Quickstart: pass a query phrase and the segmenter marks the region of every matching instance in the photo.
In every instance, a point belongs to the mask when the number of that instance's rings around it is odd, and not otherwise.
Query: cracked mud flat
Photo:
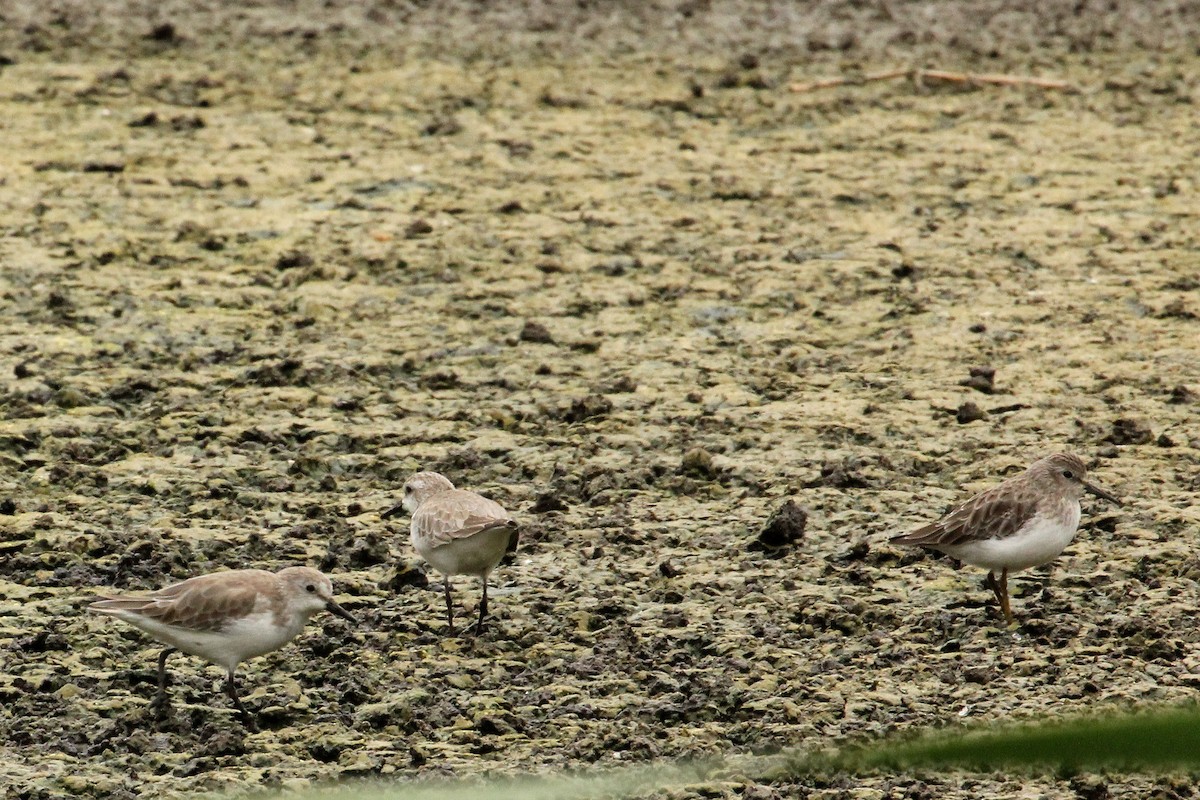
[[[219,10],[110,4],[102,21],[67,3],[65,13],[5,9],[2,85],[0,389],[0,780],[9,798],[176,796],[307,785],[341,777],[470,776],[833,744],[846,738],[1191,700],[1200,681],[1196,528],[1200,314],[1194,124],[1199,61],[1192,50],[1136,39],[1156,22],[1127,10],[1092,27],[1134,33],[1091,42],[1075,27],[1025,49],[1008,45],[1037,15],[946,36],[947,18],[904,37],[901,22],[856,25],[829,3],[798,53],[780,47],[788,26],[723,28],[700,14],[683,40],[577,9],[595,41],[570,47],[547,5],[489,39],[489,15],[426,11],[392,41],[371,13],[336,7],[301,24],[263,5],[223,28]],[[183,656],[171,660],[173,718],[152,718],[155,646],[139,632],[80,611],[98,588],[147,589],[212,569],[301,563],[326,569],[361,628],[321,616],[291,646],[242,667],[242,694],[268,730],[245,736],[220,694],[220,671]],[[1061,559],[1014,582],[1019,635],[1000,627],[978,571],[878,543],[1057,448],[1081,452],[1100,482],[1131,501],[1121,510],[1086,503],[1082,533]],[[407,546],[407,519],[380,521],[409,472],[430,467],[505,504],[525,525],[518,559],[495,573],[492,630],[480,640],[442,639],[442,598]],[[1116,775],[1051,778],[898,774],[779,785],[736,776],[669,797],[1190,796],[1189,780]],[[888,84],[789,95],[788,81],[925,59],[934,66],[1061,76],[1084,87],[1080,94]],[[749,548],[768,516],[790,497],[810,513],[805,537],[776,553]],[[474,611],[479,587],[457,579],[458,614]]]

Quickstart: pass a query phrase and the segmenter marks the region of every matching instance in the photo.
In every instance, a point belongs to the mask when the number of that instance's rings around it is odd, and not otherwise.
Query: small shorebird
[[[488,603],[488,577],[506,554],[515,550],[518,542],[517,524],[499,504],[476,493],[456,488],[447,478],[437,472],[423,471],[412,475],[405,484],[403,503],[383,513],[382,518],[390,518],[404,509],[412,514],[410,533],[411,542],[421,557],[443,575],[449,633],[454,634],[453,608],[451,594],[451,576],[461,574],[479,576],[483,584],[476,634],[482,631]]]
[[[106,595],[87,607],[92,611],[113,616],[137,627],[167,645],[158,658],[158,691],[153,705],[162,706],[166,700],[166,660],[171,653],[181,651],[204,659],[227,670],[226,692],[249,730],[257,730],[256,724],[242,704],[236,690],[235,671],[240,662],[276,650],[298,635],[310,617],[325,609],[354,623],[354,618],[333,599],[331,581],[319,571],[306,567],[289,567],[274,573],[255,569],[226,571],[195,577],[144,595]]]
[[[893,543],[918,546],[938,550],[966,563],[988,569],[987,585],[993,590],[1007,623],[1014,624],[1007,583],[1010,573],[1047,563],[1057,557],[1073,539],[1081,516],[1080,499],[1085,491],[1120,506],[1119,498],[1088,481],[1085,464],[1076,455],[1060,453],[1036,461],[1023,472],[957,506],[941,519],[911,532],[890,538]]]

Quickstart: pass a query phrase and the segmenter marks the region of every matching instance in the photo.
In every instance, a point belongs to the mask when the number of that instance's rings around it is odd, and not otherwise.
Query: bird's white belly
[[[245,616],[230,624],[222,633],[235,642],[242,660],[252,658],[276,650],[296,637],[302,629],[305,619],[293,619],[290,625],[280,626],[274,614],[265,612]]]
[[[485,577],[490,573],[505,555],[512,532],[509,527],[498,527],[460,539],[456,539],[436,547],[420,546],[415,538],[413,542],[421,556],[438,571],[445,575],[464,574]]]
[[[1077,504],[1066,516],[1034,517],[1014,534],[1004,538],[984,540],[940,548],[949,555],[969,564],[993,571],[1007,570],[1013,572],[1044,564],[1056,558],[1074,538],[1080,518],[1080,510]]]
[[[289,641],[299,632],[299,628],[277,626],[274,614],[267,611],[248,615],[233,621],[220,631],[199,631],[160,623],[154,620],[132,615],[123,618],[165,643],[181,651],[201,658],[230,670],[242,661],[273,651]]]

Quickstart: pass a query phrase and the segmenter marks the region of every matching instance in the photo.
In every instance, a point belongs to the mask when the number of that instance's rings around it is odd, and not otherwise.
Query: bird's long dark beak
[[[1109,492],[1095,485],[1085,481],[1083,484],[1084,489],[1093,495],[1113,503],[1118,506],[1123,505],[1121,500]]]
[[[405,510],[402,504],[395,506],[381,514],[381,519],[389,519],[394,516],[402,514]]]
[[[332,613],[345,619],[352,623],[358,624],[357,623],[356,619],[340,605],[335,601],[331,599],[326,602],[326,609]]]

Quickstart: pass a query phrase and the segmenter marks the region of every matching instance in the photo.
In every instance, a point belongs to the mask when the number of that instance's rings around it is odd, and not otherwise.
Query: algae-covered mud
[[[1155,2],[1050,9],[978,2],[939,14],[939,4],[617,6],[448,4],[407,11],[372,5],[143,6],[139,4],[2,5],[0,88],[0,780],[9,798],[176,796],[302,786],[339,778],[475,776],[824,746],[856,737],[1190,700],[1200,682],[1199,586],[1200,286],[1194,19]],[[140,632],[82,610],[101,589],[144,590],[207,571],[303,563],[323,569],[358,626],[324,614],[290,645],[241,668],[242,696],[265,730],[247,735],[221,692],[222,671],[181,655],[170,660],[170,714],[153,713],[156,645]],[[1004,629],[979,572],[884,541],[1054,450],[1075,450],[1125,507],[1085,502],[1082,532],[1059,560],[1012,581],[1018,630]],[[408,546],[406,516],[383,520],[407,475],[429,468],[499,501],[523,523],[520,551],[493,575],[492,627],[481,639],[445,638],[441,587]],[[673,791],[672,797],[1184,796],[1187,782],[1144,776],[879,775],[788,784],[739,775]],[[789,82],[908,64],[1065,78],[1078,92],[891,81],[791,94]],[[768,517],[791,499],[804,534],[780,549],[755,545]],[[458,618],[476,610],[478,584],[457,579]]]

